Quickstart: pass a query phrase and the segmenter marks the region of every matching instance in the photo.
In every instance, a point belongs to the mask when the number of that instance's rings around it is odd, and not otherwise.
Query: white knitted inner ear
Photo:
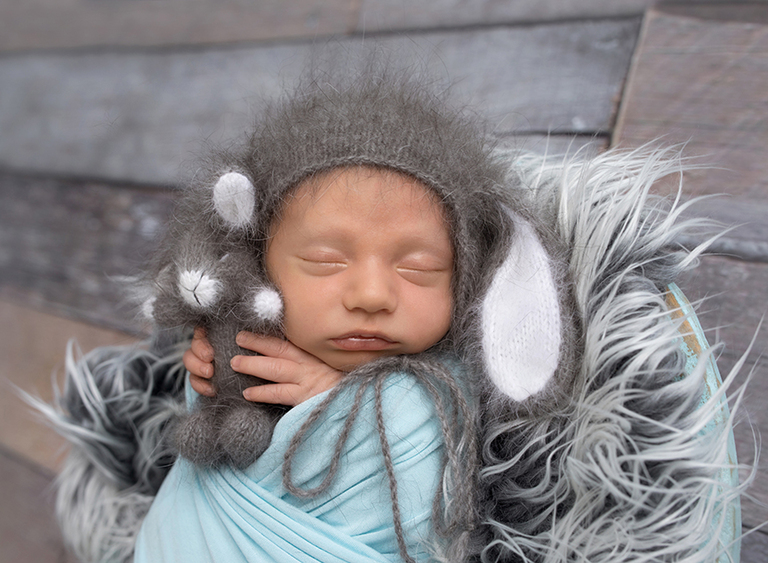
[[[502,393],[517,401],[521,401],[541,391],[553,375],[558,363],[561,340],[561,322],[557,289],[553,277],[548,256],[531,226],[519,217],[513,216],[516,226],[513,242],[506,258],[497,272],[483,301],[481,324],[484,357],[490,378]]]
[[[215,210],[231,227],[241,228],[248,224],[252,217],[255,205],[255,189],[250,180],[242,174],[234,172],[230,172],[221,176],[213,188],[213,201]]]

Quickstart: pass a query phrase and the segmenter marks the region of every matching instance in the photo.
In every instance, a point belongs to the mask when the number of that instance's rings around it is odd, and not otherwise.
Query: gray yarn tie
[[[300,498],[315,497],[328,489],[338,473],[342,452],[361,407],[364,393],[373,385],[375,416],[383,462],[389,485],[394,529],[401,557],[408,563],[415,562],[408,552],[400,510],[397,479],[386,429],[382,399],[384,381],[391,373],[406,372],[414,375],[432,396],[445,447],[441,463],[440,480],[433,503],[432,511],[434,528],[437,534],[449,540],[452,552],[465,553],[468,534],[475,526],[475,485],[478,454],[473,417],[463,393],[449,370],[442,362],[405,356],[400,356],[370,363],[352,372],[339,383],[311,413],[293,437],[285,454],[282,472],[283,484],[287,491]],[[337,440],[328,471],[320,485],[309,490],[294,486],[292,474],[293,460],[307,433],[346,388],[358,384],[353,403]],[[450,404],[447,411],[442,397],[447,394]],[[450,492],[450,498],[446,498],[446,491]],[[465,422],[456,426],[455,421]]]

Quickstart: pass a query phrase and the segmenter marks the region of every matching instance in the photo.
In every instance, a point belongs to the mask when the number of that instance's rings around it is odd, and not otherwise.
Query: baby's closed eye
[[[347,261],[341,254],[333,252],[317,251],[298,255],[299,261],[302,268],[307,274],[320,276],[333,274],[344,270],[347,266]]]
[[[451,269],[449,265],[445,264],[441,261],[430,257],[413,257],[405,260],[399,263],[396,268],[399,275],[408,281],[417,285],[433,285],[439,282],[446,276],[451,274]]]

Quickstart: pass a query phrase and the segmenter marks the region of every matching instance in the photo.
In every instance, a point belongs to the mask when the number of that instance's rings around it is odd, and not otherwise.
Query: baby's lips
[[[349,333],[331,340],[339,348],[346,351],[381,351],[390,349],[398,345],[396,341],[381,333]]]

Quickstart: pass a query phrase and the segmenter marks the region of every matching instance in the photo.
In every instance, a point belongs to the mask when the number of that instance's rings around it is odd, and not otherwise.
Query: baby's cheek
[[[412,333],[417,348],[414,352],[423,351],[437,343],[446,335],[450,328],[452,320],[452,296],[446,296],[443,292],[436,295],[431,295],[417,300],[413,303],[415,318],[409,321],[409,328]]]
[[[284,334],[287,339],[300,348],[305,349],[311,345],[312,337],[317,335],[321,328],[320,322],[322,319],[317,319],[317,311],[313,308],[308,300],[298,299],[289,295],[284,297],[284,320],[283,324]]]
[[[449,303],[442,311],[440,316],[436,319],[432,341],[429,346],[436,344],[440,340],[447,334],[450,328],[452,320],[452,308]]]

